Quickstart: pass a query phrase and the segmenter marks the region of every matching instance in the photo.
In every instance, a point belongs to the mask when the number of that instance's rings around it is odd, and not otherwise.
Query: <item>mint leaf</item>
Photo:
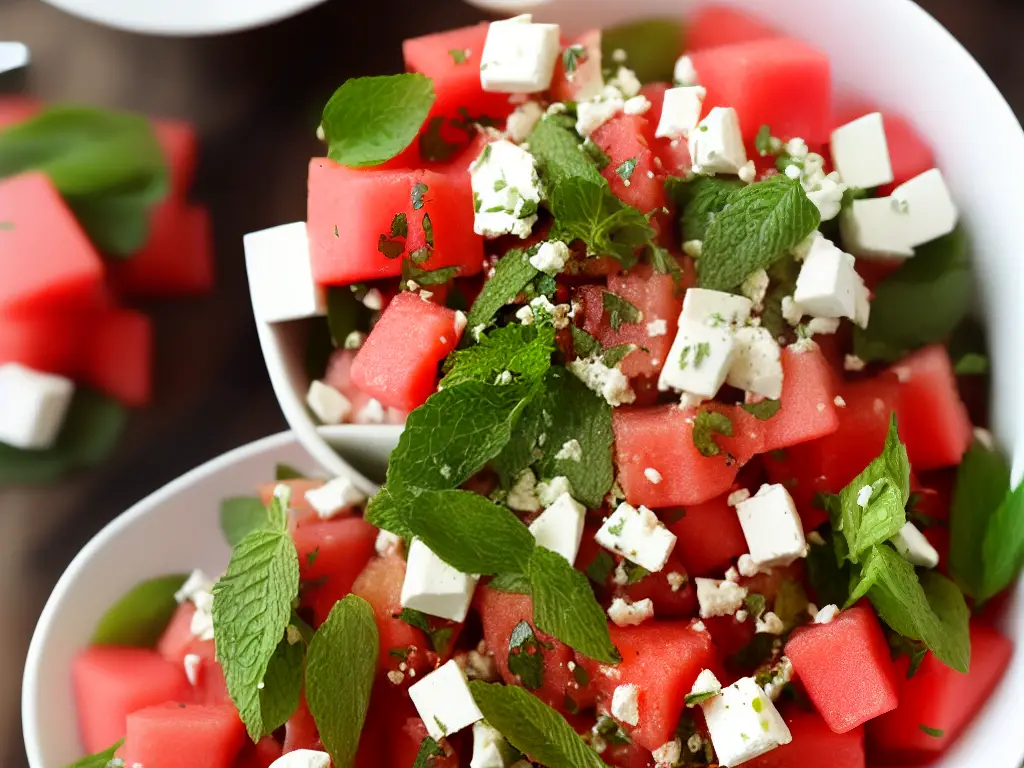
[[[539,175],[543,182],[545,189],[549,190],[566,179],[578,176],[597,185],[604,181],[595,164],[588,154],[580,149],[581,145],[580,137],[575,130],[573,118],[567,115],[547,115],[538,122],[528,138],[531,153],[534,157]]]
[[[720,688],[697,693],[686,694],[684,701],[686,707],[692,707],[717,696],[721,694],[721,688]]]
[[[398,618],[405,623],[424,632],[431,641],[431,646],[437,654],[443,655],[447,652],[448,644],[451,638],[452,630],[451,626],[446,626],[436,629],[432,626],[430,618],[422,612],[411,608],[403,608]]]
[[[361,298],[365,293],[365,288],[357,294],[350,286],[329,286],[326,291],[327,321],[330,330],[331,340],[334,348],[342,348],[347,337],[354,331],[368,329],[370,325],[371,311],[362,303]],[[322,377],[322,369],[317,375]]]
[[[369,500],[364,513],[365,520],[378,528],[385,530],[406,538],[411,538],[413,535],[404,522],[411,513],[413,501],[421,489],[396,485],[394,490],[385,485],[378,493]]]
[[[631,180],[632,176],[636,169],[637,163],[637,157],[632,157],[622,162],[615,170],[616,173],[622,181],[627,183]]]
[[[271,504],[272,530],[259,530],[249,534],[235,547],[226,573],[214,586],[213,617],[217,657],[222,667],[228,691],[251,738],[256,741],[273,731],[263,717],[259,685],[264,682],[270,662],[290,620],[292,603],[298,595],[299,579],[299,563],[294,544],[285,530],[279,503]]]
[[[109,768],[110,763],[115,759],[115,755],[124,743],[123,738],[110,747],[98,753],[83,758],[65,767],[68,768]]]
[[[680,23],[661,19],[653,19],[621,25],[602,31],[602,60],[606,69],[617,67],[614,55],[617,51],[625,52],[626,58],[622,65],[633,70],[642,83],[663,82],[672,82],[675,62],[682,52],[685,37],[683,27]]]
[[[177,609],[177,603],[174,596],[187,577],[181,574],[154,578],[141,582],[130,590],[107,611],[100,620],[90,642],[97,645],[108,645],[154,647]]]
[[[413,142],[428,115],[436,97],[431,79],[417,72],[398,75],[354,78],[346,81],[332,96],[323,110],[322,122],[329,158],[342,165],[356,168],[379,165],[397,156]]]
[[[982,354],[976,353],[967,353],[954,363],[954,372],[957,376],[976,375],[983,375],[988,373],[990,368],[988,357]]]
[[[744,601],[744,606],[748,613],[756,619],[761,617],[767,609],[767,602],[765,596],[761,594],[752,592],[748,594]]]
[[[607,768],[606,764],[582,739],[560,714],[521,687],[472,681],[469,685],[473,697],[488,723],[498,730],[514,747],[540,764],[570,768]]]
[[[464,573],[491,575],[507,572],[520,573],[526,572],[535,544],[532,534],[512,512],[473,492],[457,490],[423,491],[413,501],[411,514],[405,521],[409,530],[423,541],[435,554],[454,568]]]
[[[531,594],[531,589],[528,575],[520,573],[507,573],[497,575],[489,582],[488,586],[490,589],[502,592],[527,595]]]
[[[518,676],[520,682],[527,690],[536,690],[543,685],[544,662],[542,644],[537,638],[529,622],[524,620],[519,622],[513,629],[510,636],[507,661],[509,671],[514,675]]]
[[[295,467],[285,463],[278,463],[275,468],[275,479],[279,482],[300,479],[307,479],[307,477]]]
[[[648,570],[627,560],[623,561],[623,569],[626,574],[627,579],[626,584],[631,585],[638,583],[651,574]]]
[[[927,726],[923,724],[919,724],[919,729],[927,735],[937,738],[941,738],[945,735],[943,730]]]
[[[431,768],[435,763],[429,758],[436,757],[441,757],[445,755],[445,751],[438,743],[428,736],[422,741],[414,762],[412,768]]]
[[[766,268],[785,255],[819,226],[821,220],[818,210],[808,198],[800,183],[785,176],[776,176],[738,189],[731,194],[725,207],[712,219],[705,235],[701,257],[697,261],[697,271],[701,287],[726,291],[736,288],[754,271]]]
[[[600,356],[603,350],[602,346],[596,338],[583,329],[571,324],[570,329],[574,347],[577,356],[583,358]]]
[[[536,547],[530,560],[530,580],[533,594],[534,622],[538,629],[554,637],[590,658],[607,663],[616,663],[622,659],[610,639],[606,615],[593,594],[586,577],[574,568],[561,556],[542,547]]]
[[[733,425],[729,418],[720,412],[703,409],[698,412],[694,420],[692,432],[693,443],[702,456],[711,457],[721,455],[721,449],[713,437],[717,434],[731,437],[733,433]]]
[[[489,325],[499,310],[507,304],[513,301],[540,272],[530,264],[528,252],[520,249],[516,249],[509,252],[496,263],[494,274],[484,285],[482,290],[470,310],[467,319],[467,328],[472,329],[480,325]]]
[[[676,258],[666,249],[652,242],[647,249],[647,259],[655,271],[663,274],[667,274],[671,276],[674,282],[678,287],[683,275],[682,270]]]
[[[402,260],[402,290],[408,290],[407,284],[410,280],[422,286],[431,286],[447,284],[459,274],[459,267],[445,267],[432,270],[427,270],[418,266],[410,260]]]
[[[666,181],[666,189],[677,208],[684,240],[704,240],[713,217],[724,209],[732,194],[744,186],[742,182],[736,179],[719,177],[697,176],[690,180],[685,180],[673,177]]]
[[[814,591],[818,604],[822,606],[830,604],[841,605],[845,604],[849,595],[850,576],[848,564],[839,565],[832,547],[826,544],[822,545],[810,543],[806,560],[809,581]]]
[[[966,235],[962,227],[957,227],[952,233],[917,248],[914,258],[906,259],[899,268],[876,286],[871,304],[871,318],[867,329],[854,328],[854,353],[866,361],[896,361],[908,351],[946,338],[963,319],[970,308],[974,296],[972,272]]]
[[[754,416],[759,420],[764,421],[769,419],[779,412],[781,405],[780,400],[764,400],[756,403],[743,403],[740,407],[747,412]]]
[[[450,355],[444,365],[445,376],[440,384],[447,389],[469,380],[494,385],[498,376],[507,371],[515,376],[533,380],[540,379],[549,368],[555,347],[555,333],[553,327],[510,325],[481,336],[478,344]]]
[[[613,330],[618,331],[623,323],[639,323],[643,317],[642,313],[631,303],[615,294],[607,291],[602,291],[602,301],[604,313],[608,315],[610,324]]]
[[[1024,566],[1024,483],[1008,494],[1006,498],[990,519],[984,541],[982,558],[985,566],[981,592],[978,596],[979,601],[984,602],[1010,585]]]
[[[281,727],[298,710],[303,686],[303,666],[306,647],[301,641],[291,645],[287,639],[281,639],[268,664],[263,687],[259,692],[260,707],[265,731],[269,734]]]
[[[604,586],[608,580],[616,566],[615,560],[607,551],[602,549],[586,567],[585,572],[588,578],[594,583],[599,586]]]
[[[581,45],[571,45],[563,50],[562,55],[563,68],[567,74],[572,74],[576,72],[580,65],[589,60],[587,49]]]
[[[613,257],[626,268],[636,263],[636,251],[647,244],[653,236],[653,231],[643,213],[619,200],[612,192],[604,179],[599,183],[573,176],[564,180],[549,190],[549,207],[556,220],[550,237],[568,243],[580,240],[586,245],[588,255],[595,256],[605,255]]]
[[[220,525],[226,541],[230,546],[234,547],[250,533],[259,530],[266,530],[270,528],[270,522],[266,508],[258,497],[233,497],[222,500],[220,508]]]
[[[762,302],[761,325],[769,331],[775,339],[794,339],[794,329],[782,315],[782,300],[793,295],[800,270],[800,263],[790,254],[778,260],[767,270],[770,281],[768,291]]]
[[[353,764],[369,703],[377,666],[378,632],[371,606],[362,598],[350,594],[334,605],[326,621],[317,631],[309,645],[306,663],[306,699],[323,743],[336,768],[348,768]]]

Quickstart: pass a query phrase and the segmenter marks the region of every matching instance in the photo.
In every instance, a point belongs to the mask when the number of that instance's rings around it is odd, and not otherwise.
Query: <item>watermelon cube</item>
[[[103,269],[99,255],[49,179],[43,173],[28,173],[0,181],[0,279],[0,312],[36,314],[94,306],[102,291]]]
[[[153,129],[164,153],[170,176],[171,187],[168,199],[180,201],[185,199],[194,179],[197,162],[198,151],[196,134],[193,126],[183,121],[175,120],[158,120],[153,122]]]
[[[185,764],[192,768],[230,768],[246,740],[245,729],[232,704],[204,705],[169,702],[136,711],[127,717],[127,729],[122,754],[126,766],[138,764],[148,768],[176,768]]]
[[[601,125],[591,136],[591,140],[608,155],[610,161],[601,174],[607,179],[613,192],[619,199],[645,213],[661,210],[666,204],[663,175],[655,163],[655,155],[651,148],[654,137],[654,127],[645,116],[623,114],[615,117]]]
[[[786,645],[785,652],[792,662],[796,675],[829,728],[836,733],[845,733],[872,719],[896,708],[898,701],[896,674],[890,655],[888,644],[873,610],[863,603],[840,613],[831,623],[795,629]]]
[[[302,603],[312,609],[315,624],[319,625],[325,620],[336,602],[349,593],[356,579],[373,554],[377,530],[359,516],[319,521],[298,527],[292,533],[299,557],[300,575],[303,582]]]
[[[678,520],[669,524],[669,528],[678,537],[674,553],[679,555],[691,575],[706,577],[723,573],[734,560],[749,550],[734,507],[729,506],[727,502],[728,494],[723,494],[702,503],[686,506]],[[674,514],[668,511],[664,516],[670,520]]]
[[[160,638],[156,647],[161,656],[173,664],[182,665],[184,657],[188,654],[195,654],[203,658],[215,659],[214,641],[204,641],[199,639],[192,633],[191,626],[192,618],[195,612],[195,605],[190,601],[185,601],[179,605]]]
[[[581,34],[571,45],[583,48],[582,55],[576,58],[574,71],[566,73],[564,59],[561,55],[557,60],[550,90],[552,100],[566,102],[570,101],[575,102],[594,97],[600,93],[604,84],[602,73],[602,33],[600,29],[592,29]],[[661,114],[659,110],[653,114]]]
[[[276,760],[282,756],[282,745],[271,736],[267,736],[256,743],[246,742],[235,760],[234,768],[270,768]]]
[[[38,371],[56,374],[73,378],[79,370],[81,353],[82,319],[79,313],[47,313],[27,316],[0,316],[0,364],[16,362]]]
[[[797,350],[794,346],[783,349],[781,357],[784,379],[779,411],[764,423],[765,440],[764,451],[770,451],[787,447],[832,434],[839,428],[839,417],[835,403],[836,391],[834,373],[820,349]]]
[[[83,348],[80,378],[84,383],[121,401],[131,407],[146,406],[151,399],[152,376],[153,335],[150,318],[134,310],[116,308],[99,312],[90,322]]]
[[[733,107],[738,113],[744,139],[749,142],[754,139],[761,125],[770,125],[773,135],[786,139],[801,136],[809,145],[820,145],[828,141],[831,116],[831,83],[829,58],[826,54],[800,41],[788,38],[758,40],[708,49],[694,53],[691,57],[700,82],[707,90],[705,111],[717,107]]]
[[[324,751],[314,719],[303,696],[300,700],[299,706],[295,713],[287,720],[285,727],[285,736],[283,746],[283,753],[285,754],[302,749],[317,750]]]
[[[84,749],[90,754],[107,748],[126,735],[127,716],[134,711],[169,701],[188,701],[192,693],[182,665],[167,661],[155,650],[134,647],[94,646],[79,653],[72,663],[72,682],[76,698],[80,732]]]
[[[458,345],[466,320],[452,310],[422,300],[415,292],[403,292],[391,302],[367,338],[352,364],[351,375],[354,384],[386,406],[409,412],[423,404],[436,388],[439,363]]]
[[[753,16],[728,6],[710,5],[698,10],[691,21],[688,29],[686,49],[688,53],[718,47],[780,37],[781,33]]]
[[[782,714],[792,736],[792,741],[744,764],[745,768],[804,768],[818,764],[826,754],[829,768],[865,768],[864,729],[859,727],[841,734],[835,734],[818,714],[793,708],[788,711],[784,710]]]

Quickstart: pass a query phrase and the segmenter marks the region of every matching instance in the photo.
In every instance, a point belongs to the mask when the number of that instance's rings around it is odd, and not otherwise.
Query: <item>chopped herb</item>
[[[340,236],[339,229],[338,225],[335,225],[333,231],[334,236],[337,238],[341,237]]]
[[[625,731],[612,717],[605,715],[601,715],[598,719],[594,727],[594,731],[605,739],[608,744],[615,745],[628,745],[632,743],[630,737]]]
[[[319,555],[319,548],[317,545],[314,550],[306,554],[307,566],[312,567]]]
[[[685,345],[682,349],[679,356],[679,365],[681,370],[685,370],[689,364],[689,358],[693,349],[692,345]]]
[[[582,665],[576,664],[572,671],[573,678],[576,683],[581,686],[585,686],[589,683],[590,679],[589,673],[587,671]]]
[[[585,569],[585,573],[591,581],[598,585],[602,585],[606,584],[615,566],[614,558],[606,551],[602,550]]]
[[[747,403],[741,404],[741,408],[755,417],[759,420],[764,421],[769,419],[777,413],[781,409],[781,404],[779,400],[765,400],[755,403]]]
[[[944,730],[931,727],[921,724],[918,725],[919,729],[923,732],[929,736],[936,738],[942,738],[944,735]]]
[[[633,304],[611,292],[604,291],[602,295],[603,310],[608,316],[612,329],[618,331],[623,323],[638,323],[643,319],[643,315]]]
[[[627,585],[632,585],[637,583],[650,574],[650,571],[629,561],[624,561],[623,568],[627,577]]]
[[[566,74],[570,75],[575,73],[579,67],[589,59],[586,48],[581,45],[572,45],[563,50],[562,55],[563,66]]]
[[[410,259],[415,265],[421,264],[429,259],[431,252],[431,248],[427,247],[423,247],[415,250],[410,253]]]
[[[456,65],[461,65],[467,63],[469,56],[469,49],[449,49],[448,53]]]
[[[447,284],[458,275],[459,267],[447,267],[430,270],[423,269],[408,259],[402,262],[402,284],[403,290],[407,290],[407,282],[412,281],[421,286],[433,286]]]
[[[444,750],[438,743],[428,736],[422,741],[414,762],[412,768],[431,768],[434,764],[433,757],[442,757],[446,754]]]
[[[439,654],[443,654],[447,651],[448,643],[452,634],[452,630],[449,626],[434,630],[426,614],[412,608],[404,608],[398,618],[405,623],[423,631],[430,638],[433,649]]]
[[[983,375],[988,373],[989,369],[989,361],[986,355],[976,353],[967,353],[956,362],[954,366],[954,373],[959,376],[974,375]]]
[[[15,229],[15,225],[14,222],[8,221],[0,221],[0,231],[11,231]]]
[[[394,238],[401,237],[406,237],[408,234],[408,222],[406,214],[403,212],[399,212],[393,217],[390,229],[390,236]]]
[[[616,524],[608,528],[608,533],[614,536],[620,536],[624,530],[625,520],[624,518],[619,520]]]
[[[762,125],[757,132],[755,139],[755,147],[759,154],[763,157],[771,153],[772,144],[771,139],[772,138],[770,126],[766,125]]]
[[[733,436],[733,424],[726,415],[715,411],[701,409],[696,416],[693,425],[693,441],[695,446],[702,455],[706,457],[718,456],[721,452],[721,448],[714,439],[715,434],[723,435],[729,437]]]
[[[694,368],[698,368],[711,353],[711,347],[709,343],[705,342],[701,342],[696,345],[694,357]]]
[[[496,192],[500,191],[504,189],[508,186],[506,181],[503,179],[499,179],[494,182],[494,191]]]
[[[473,194],[474,206],[474,213],[480,213],[482,206],[482,201],[478,193],[474,192]]]
[[[427,246],[433,249],[434,245],[434,231],[431,219],[429,213],[425,213],[422,220],[422,226]]]
[[[386,257],[384,258],[393,259],[401,257],[405,251],[405,246],[404,242],[393,239],[384,234],[381,234],[378,241],[377,251]]]
[[[523,686],[529,690],[537,690],[543,685],[544,661],[541,647],[542,643],[537,638],[531,625],[525,620],[519,622],[513,629],[509,640],[508,659],[508,667],[510,672],[518,677]]]
[[[460,144],[450,142],[444,137],[442,132],[446,119],[442,116],[433,116],[427,122],[426,127],[419,136],[419,147],[422,158],[428,161],[439,162],[447,162],[461,148]]]
[[[616,173],[627,185],[636,169],[637,163],[637,157],[632,157],[622,162],[616,169]]]
[[[413,646],[407,646],[403,647],[398,647],[389,649],[388,653],[391,657],[399,659],[401,661],[406,661],[414,648]]]
[[[744,600],[744,605],[749,614],[756,619],[763,615],[766,609],[766,599],[763,594],[755,593],[749,593]]]
[[[414,210],[421,210],[424,206],[424,196],[428,190],[428,186],[421,181],[413,186],[411,193],[411,203]]]

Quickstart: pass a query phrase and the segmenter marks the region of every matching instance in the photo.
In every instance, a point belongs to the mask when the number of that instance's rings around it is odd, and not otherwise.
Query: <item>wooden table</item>
[[[0,39],[19,39],[31,45],[34,61],[28,82],[29,92],[49,100],[81,101],[188,119],[197,126],[202,140],[201,167],[194,195],[213,211],[219,273],[216,293],[207,299],[147,305],[157,324],[156,406],[133,416],[125,438],[109,462],[97,470],[50,487],[0,490],[0,723],[0,765],[11,768],[25,765],[19,714],[22,665],[34,623],[54,583],[77,551],[107,522],[136,501],[182,473],[231,448],[285,428],[263,366],[248,303],[241,246],[243,233],[305,217],[306,160],[319,150],[314,134],[322,104],[346,77],[400,70],[402,63],[399,43],[402,38],[474,21],[479,15],[456,0],[377,0],[373,3],[336,0],[273,27],[224,37],[192,40],[144,37],[111,30],[68,16],[35,0],[0,0]],[[1024,27],[1024,8],[1014,0],[921,0],[973,52],[1020,113],[1024,106],[1024,51],[1015,34]],[[957,108],[958,96],[951,88],[950,108]]]

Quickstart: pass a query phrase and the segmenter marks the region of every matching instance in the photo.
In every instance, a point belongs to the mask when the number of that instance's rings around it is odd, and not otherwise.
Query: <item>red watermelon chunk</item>
[[[191,768],[230,768],[245,742],[245,729],[233,705],[204,705],[175,703],[171,702],[136,711],[128,716],[123,758],[127,766],[139,764],[147,768],[177,768],[186,764]]]
[[[322,752],[323,748],[315,722],[303,694],[298,708],[285,724],[285,736],[283,744],[283,753],[286,754],[300,749],[317,750]]]
[[[465,321],[452,310],[424,301],[416,293],[404,292],[393,300],[372,330],[353,362],[351,372],[353,383],[386,406],[409,412],[423,404],[436,388],[439,364],[458,344]]]
[[[876,717],[896,708],[898,701],[896,674],[890,655],[889,647],[878,620],[870,607],[863,603],[840,613],[831,623],[795,629],[786,645],[785,652],[792,662],[796,675],[806,690],[811,700],[832,731],[845,733]]]
[[[355,581],[373,554],[377,530],[360,517],[348,517],[310,523],[296,528],[292,534],[299,557],[301,579],[303,583],[302,604],[311,608],[316,626],[325,621],[335,603],[350,592]]]
[[[577,101],[595,96],[603,86],[601,53],[602,49],[602,33],[600,29],[592,29],[581,34],[571,45],[583,47],[583,55],[577,62],[575,72],[566,74],[563,57],[558,57],[550,90],[552,101]]]
[[[0,97],[0,132],[4,129],[24,122],[39,112],[43,107],[42,103],[35,99],[21,96],[5,96]]]
[[[842,734],[835,734],[818,714],[794,708],[784,711],[783,715],[792,736],[792,741],[744,764],[746,768],[805,768],[819,764],[826,754],[829,768],[865,768],[864,730],[859,727]]]
[[[655,156],[650,147],[654,137],[654,128],[645,116],[621,114],[604,123],[591,136],[592,141],[608,155],[610,161],[601,174],[607,179],[613,192],[619,199],[645,213],[661,210],[667,204],[662,172],[655,164]],[[626,163],[635,165],[631,173],[622,165]]]
[[[83,382],[133,407],[147,405],[151,399],[152,376],[153,335],[151,322],[148,317],[134,310],[116,308],[98,313],[91,321],[83,349],[81,377]]]
[[[916,471],[921,471],[958,465],[972,440],[973,430],[966,408],[960,398],[952,365],[946,348],[941,345],[932,345],[913,353],[892,367],[899,381],[899,392],[896,409],[900,438],[906,446],[910,462]]]
[[[183,121],[173,120],[158,120],[153,122],[153,129],[164,153],[170,175],[171,187],[169,198],[176,200],[182,200],[186,197],[195,175],[198,151],[196,134],[193,126]]]
[[[728,493],[704,502],[687,506],[679,519],[668,526],[678,538],[674,553],[680,556],[689,573],[694,576],[709,576],[722,574],[734,560],[749,550],[734,507],[727,504]],[[673,512],[666,512],[664,516],[671,519]]]
[[[278,759],[282,756],[282,745],[272,737],[268,736],[255,743],[247,742],[239,753],[234,764],[234,768],[269,768]]]
[[[0,363],[18,362],[34,370],[71,377],[76,376],[80,365],[82,325],[82,319],[77,313],[59,314],[20,316],[0,316]]]
[[[0,279],[0,312],[39,314],[53,311],[56,306],[66,310],[93,307],[102,292],[103,268],[99,255],[49,179],[43,173],[27,173],[0,181]]]
[[[81,738],[85,751],[91,754],[107,748],[126,735],[127,719],[130,713],[168,701],[187,701],[193,694],[182,665],[167,661],[155,650],[133,647],[95,646],[78,653],[72,664],[72,682],[75,693]]]
[[[687,36],[687,52],[692,52],[736,44],[779,37],[782,35],[769,25],[750,15],[728,6],[710,5],[697,11],[690,23]]]
[[[827,143],[831,119],[831,84],[829,59],[826,54],[800,41],[790,38],[778,38],[752,41],[705,50],[693,54],[692,59],[701,85],[707,89],[705,110],[715,107],[733,107],[738,114],[744,139],[749,142],[754,139],[761,125],[770,125],[773,135],[786,139],[801,136],[811,145]]]
[[[820,350],[816,348],[798,351],[791,347],[782,349],[783,385],[779,411],[764,423],[765,440],[764,451],[776,450],[832,434],[839,428],[839,418],[835,402],[836,390],[832,369]]]
[[[653,603],[656,617],[660,619],[681,619],[693,617],[697,612],[696,592],[691,580],[687,578],[688,572],[681,555],[673,550],[661,571],[646,575],[637,582],[626,586],[616,586],[615,596],[623,596],[633,603],[649,598]],[[670,575],[674,577],[682,576],[686,581],[681,585],[669,580]]]

